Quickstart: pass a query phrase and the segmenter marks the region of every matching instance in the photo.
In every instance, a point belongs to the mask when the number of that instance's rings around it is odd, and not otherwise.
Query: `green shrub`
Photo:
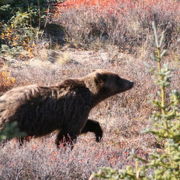
[[[171,77],[170,72],[171,72],[166,65],[162,65],[162,59],[166,52],[163,48],[164,31],[159,39],[156,30],[155,24],[153,22],[153,27],[156,47],[152,59],[157,62],[157,68],[155,72],[156,79],[156,83],[159,87],[159,91],[157,94],[157,98],[152,102],[155,106],[155,110],[150,118],[152,122],[152,128],[146,132],[154,134],[161,148],[160,150],[150,154],[148,160],[140,158],[135,156],[136,160],[136,163],[134,167],[129,166],[122,170],[115,170],[111,168],[103,168],[97,173],[92,174],[91,179],[106,179],[117,180],[121,179],[138,180],[176,180],[180,179],[180,93],[174,90],[170,93],[167,92],[170,82]]]
[[[32,17],[32,23],[37,24],[38,24],[39,18],[42,18],[48,5],[48,1],[46,0],[24,0],[26,1],[18,0],[0,0],[0,18],[2,22],[8,23],[8,22],[18,11],[22,13],[23,12],[28,12],[33,11],[34,13]]]
[[[35,0],[37,1],[30,0],[26,1],[14,0],[8,1],[0,0],[0,45],[1,53],[5,53],[13,55],[21,55],[20,53],[24,50],[28,52],[28,56],[33,56],[32,53],[33,49],[42,35],[42,30],[45,26],[47,22],[48,17],[47,14],[47,10],[50,6],[51,1],[43,0]],[[6,47],[5,49],[2,47]]]
[[[31,19],[33,15],[33,12],[22,12],[18,11],[8,22],[8,24],[6,24],[3,26],[3,30],[1,33],[0,38],[2,39],[3,43],[1,50],[2,53],[6,53],[14,55],[19,55],[19,53],[23,50],[27,50],[25,51],[29,52],[29,56],[33,55],[31,54],[36,41],[41,33],[39,27],[33,27],[31,24]],[[4,48],[5,46],[6,48],[6,49]]]
[[[12,122],[14,123],[10,123],[6,124],[7,125],[3,128],[4,129],[0,131],[0,141],[13,138],[16,137],[25,136],[25,133],[21,132],[20,131],[17,126],[17,122]]]

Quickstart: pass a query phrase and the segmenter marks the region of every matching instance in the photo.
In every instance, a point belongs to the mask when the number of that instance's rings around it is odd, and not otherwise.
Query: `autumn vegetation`
[[[17,0],[0,0],[0,95],[13,87],[36,83],[42,85],[56,84],[68,78],[81,77],[91,72],[95,69],[106,69],[117,73],[121,76],[135,82],[135,87],[129,92],[115,96],[99,104],[90,114],[90,118],[99,121],[104,131],[104,136],[102,142],[96,143],[92,134],[81,135],[72,152],[70,148],[57,150],[54,144],[55,134],[53,133],[43,138],[34,139],[26,143],[23,147],[19,147],[16,138],[4,144],[5,139],[21,135],[17,128],[15,123],[4,131],[0,131],[0,179],[8,180],[40,179],[44,180],[51,179],[75,180],[96,179],[142,179],[175,180],[180,178],[179,156],[180,140],[179,130],[180,88],[180,63],[180,2],[176,0],[67,0],[27,0],[23,1]]]

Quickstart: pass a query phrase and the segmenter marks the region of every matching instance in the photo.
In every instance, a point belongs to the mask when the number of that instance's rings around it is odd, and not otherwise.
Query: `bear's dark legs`
[[[9,140],[7,139],[5,140],[1,140],[0,146],[1,145],[3,147],[6,145]]]
[[[20,148],[24,143],[24,142],[28,142],[32,139],[31,138],[30,136],[27,136],[23,137],[19,137],[17,138],[19,143]]]
[[[22,146],[23,145],[25,141],[25,137],[21,137],[17,138],[19,142],[19,146]]]
[[[55,142],[57,146],[57,148],[59,148],[61,144],[64,148],[67,144],[68,145],[71,147],[72,150],[74,146],[74,142],[76,141],[77,137],[78,136],[73,133],[61,130],[58,134],[56,138]]]
[[[97,142],[101,142],[99,141],[101,140],[103,135],[103,131],[99,123],[99,122],[89,119],[88,119],[86,124],[84,128],[82,129],[81,134],[84,133],[91,132],[95,133],[96,139]]]
[[[66,145],[70,145],[71,149],[73,149],[75,141],[76,141],[77,137],[79,134],[80,133],[75,133],[75,132],[71,130],[67,130],[67,128],[63,128],[58,134],[56,138],[55,143],[57,146],[57,148],[59,148],[61,144],[64,148]],[[93,132],[94,133],[96,137],[96,141],[99,142],[100,142],[100,139],[101,141],[103,135],[103,131],[99,123],[99,122],[89,119],[88,119],[84,127],[81,132],[81,134],[89,132]]]
[[[15,138],[16,142],[18,142],[19,147],[23,146],[24,142],[29,142],[31,138],[27,136],[25,137],[17,137]],[[2,140],[1,143],[3,147],[8,143],[6,142],[8,142],[12,139],[10,138],[11,139]]]

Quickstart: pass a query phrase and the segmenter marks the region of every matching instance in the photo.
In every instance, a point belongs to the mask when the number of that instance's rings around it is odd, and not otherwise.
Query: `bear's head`
[[[92,93],[94,98],[93,106],[94,106],[103,100],[109,97],[114,95],[128,90],[132,88],[134,84],[134,83],[128,80],[122,78],[117,74],[103,70],[97,70],[92,73],[86,76],[83,80],[84,81],[86,85]]]
[[[109,96],[115,95],[115,94],[123,92],[128,90],[132,88],[134,84],[134,83],[128,80],[122,78],[117,74],[109,72],[103,71],[99,71],[99,70],[95,72],[95,78],[94,80],[98,90],[103,93],[107,94]]]

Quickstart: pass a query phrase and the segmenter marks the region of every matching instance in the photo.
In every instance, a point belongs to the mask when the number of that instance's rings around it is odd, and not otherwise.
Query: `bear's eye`
[[[104,75],[100,78],[105,82],[106,81],[108,77],[106,76],[108,75]]]
[[[120,81],[120,77],[118,76],[116,76],[115,79],[116,82],[119,82]]]

